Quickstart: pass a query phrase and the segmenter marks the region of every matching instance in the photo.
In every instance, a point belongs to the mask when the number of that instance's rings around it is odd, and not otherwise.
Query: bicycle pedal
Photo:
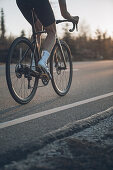
[[[48,85],[49,81],[50,80],[48,75],[44,73],[45,74],[41,74],[41,79],[44,86]]]
[[[39,67],[42,71],[42,74],[40,75],[45,74],[47,76],[48,76],[49,79],[53,79],[52,78],[51,74],[44,69],[44,68],[39,66]]]

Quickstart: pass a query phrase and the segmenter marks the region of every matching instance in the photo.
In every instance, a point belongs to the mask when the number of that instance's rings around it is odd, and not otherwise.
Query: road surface
[[[94,62],[79,62],[73,63],[73,80],[71,88],[69,92],[66,96],[62,97],[57,96],[52,87],[51,83],[46,87],[41,88],[37,89],[37,93],[33,99],[29,104],[25,105],[20,105],[13,100],[8,90],[5,78],[5,66],[0,64],[0,150],[1,154],[6,153],[11,150],[25,145],[32,145],[32,143],[37,141],[41,137],[49,132],[53,131],[62,127],[72,122],[85,118],[102,111],[107,109],[113,105],[113,61],[96,61]]]

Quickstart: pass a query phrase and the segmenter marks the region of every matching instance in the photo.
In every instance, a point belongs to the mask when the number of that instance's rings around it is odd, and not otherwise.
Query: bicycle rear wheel
[[[63,96],[67,94],[70,88],[72,81],[72,65],[71,54],[70,50],[68,46],[64,41],[60,41],[61,47],[60,46],[57,42],[56,45],[55,45],[51,54],[50,65],[50,69],[52,77],[52,84],[55,91],[58,95]],[[63,54],[65,55],[62,55],[61,49],[62,47]],[[64,64],[65,66],[64,61],[65,60],[66,66],[65,68]]]
[[[10,93],[16,102],[20,103],[21,104],[25,104],[31,101],[31,100],[34,96],[37,89],[38,84],[38,80],[37,78],[32,76],[30,72],[30,70],[32,66],[32,63],[31,65],[34,56],[33,47],[29,40],[23,37],[18,37],[20,38],[15,39],[10,48],[9,51],[8,57],[6,63],[6,77],[7,83]],[[35,63],[36,65],[36,62]]]

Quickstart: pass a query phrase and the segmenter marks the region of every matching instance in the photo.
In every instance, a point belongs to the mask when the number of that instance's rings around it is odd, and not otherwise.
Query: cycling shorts
[[[53,11],[49,2],[49,0],[16,0],[16,2],[19,8],[23,15],[30,24],[32,25],[33,20],[32,19],[32,14],[31,10],[34,8],[36,14],[38,19],[39,19],[43,26],[46,27],[54,23],[55,21],[55,19]],[[35,20],[36,22],[36,17]]]

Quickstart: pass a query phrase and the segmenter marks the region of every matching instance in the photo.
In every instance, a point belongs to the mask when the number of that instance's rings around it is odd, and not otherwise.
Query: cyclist
[[[35,21],[36,31],[41,31],[43,26],[47,33],[47,36],[43,44],[42,57],[40,61],[38,63],[39,66],[41,67],[50,75],[49,69],[48,69],[47,65],[47,61],[50,55],[52,49],[55,43],[56,28],[55,19],[53,11],[49,2],[49,0],[16,0],[18,6],[20,10],[29,23],[32,25],[32,16],[31,11],[34,7],[35,13]],[[61,13],[64,18],[69,20],[75,23],[78,22],[79,17],[77,16],[74,17],[70,15],[70,14],[67,10],[66,0],[58,0],[59,2],[60,9]],[[39,50],[40,48],[41,38],[39,34],[37,36],[37,44]]]

